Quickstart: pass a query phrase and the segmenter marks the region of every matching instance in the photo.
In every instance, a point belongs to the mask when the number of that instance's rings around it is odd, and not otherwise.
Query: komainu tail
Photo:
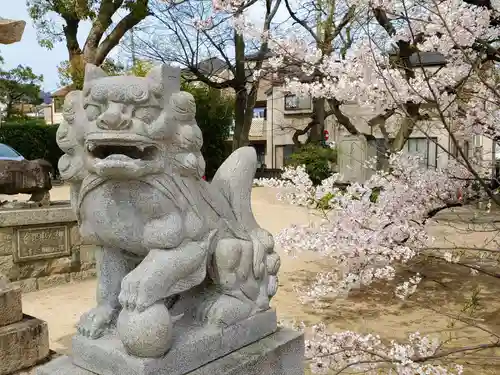
[[[229,203],[237,221],[246,229],[250,231],[258,226],[253,214],[251,206],[251,193],[255,174],[257,167],[257,156],[254,147],[242,147],[233,152],[219,168],[216,173],[211,183],[214,190],[218,190]]]
[[[266,275],[266,263],[265,265],[266,253],[273,252],[274,242],[271,234],[259,226],[254,217],[251,205],[251,196],[254,178],[257,167],[257,156],[254,147],[242,147],[233,152],[221,166],[216,173],[211,183],[213,189],[219,191],[223,199],[227,201],[236,220],[245,230],[253,243],[253,249],[254,253],[253,266],[255,277],[259,279]]]

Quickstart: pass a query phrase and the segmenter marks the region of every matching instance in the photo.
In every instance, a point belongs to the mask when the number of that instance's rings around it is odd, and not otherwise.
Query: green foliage
[[[40,45],[51,50],[56,43],[65,42],[69,55],[71,78],[71,84],[77,89],[81,89],[83,81],[85,63],[92,63],[101,66],[112,49],[117,46],[125,33],[134,27],[149,15],[149,0],[27,0],[28,11],[37,32],[37,38]],[[85,22],[91,22],[91,28],[82,46],[79,41],[79,26]],[[117,16],[122,16],[118,21]],[[64,65],[61,70],[65,71]]]
[[[30,67],[19,65],[17,67],[10,70],[4,70],[0,68],[0,100],[7,105],[5,117],[9,118],[15,114],[14,105],[23,102],[23,103],[38,104],[41,102],[40,95],[40,85],[43,80],[43,76],[35,74]]]
[[[370,200],[372,203],[376,203],[377,202],[380,195],[381,189],[383,188],[378,187],[374,187],[372,190],[371,197],[370,195]]]
[[[330,200],[334,198],[335,196],[333,193],[329,192],[326,195],[319,199],[316,203],[316,208],[320,210],[326,210],[330,208],[330,203],[329,205]]]
[[[337,159],[337,154],[335,149],[328,148],[315,144],[306,144],[301,146],[299,150],[290,156],[289,165],[296,166],[305,165],[308,174],[312,182],[316,185],[322,183],[320,182],[333,174],[329,163],[336,163]]]
[[[202,153],[206,162],[206,173],[207,178],[211,178],[215,173],[217,169],[228,155],[227,142],[229,135],[230,127],[233,121],[233,117],[234,103],[232,97],[226,95],[219,90],[203,86],[186,85],[181,88],[191,93],[194,97],[196,101],[196,119],[203,135],[203,142]]]
[[[56,133],[59,125],[46,125],[43,120],[32,119],[25,121],[11,121],[4,123],[0,126],[0,142],[9,145],[24,156],[27,160],[44,159],[51,163],[57,176],[58,175],[57,164],[59,159],[63,153],[58,146],[56,142]]]
[[[65,38],[65,31],[71,33],[72,31],[64,28],[65,24],[76,22],[77,26],[80,21],[99,22],[101,27],[106,31],[109,26],[113,23],[111,17],[116,14],[121,14],[125,11],[136,19],[144,19],[149,13],[148,0],[127,0],[123,1],[111,0],[26,0],[29,15],[32,20],[37,33],[38,41],[40,45],[49,49],[53,48],[54,44],[63,42]],[[96,42],[100,43],[100,39]]]
[[[55,14],[65,19],[87,21],[94,21],[98,13],[101,1],[97,0],[26,0],[29,14],[37,31],[38,40],[40,45],[49,49],[53,48],[54,44],[64,41],[64,34],[62,25],[57,19],[53,17]]]
[[[64,60],[59,64],[57,68],[60,82],[61,86],[66,86],[74,84],[74,87],[83,87],[84,71],[79,72],[75,75],[76,81],[72,78],[71,64],[68,60]],[[107,58],[104,62],[100,67],[110,76],[121,75],[125,73],[125,67],[120,63],[115,61],[111,58]]]
[[[154,65],[151,61],[145,60],[136,60],[133,66],[130,71],[131,74],[140,77],[145,77],[154,66]]]

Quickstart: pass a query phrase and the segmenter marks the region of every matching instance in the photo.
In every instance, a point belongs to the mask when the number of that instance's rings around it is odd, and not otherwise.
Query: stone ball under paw
[[[163,302],[153,305],[142,312],[138,312],[137,310],[131,311],[123,309],[118,317],[117,326],[117,330],[120,338],[124,346],[129,354],[139,357],[162,357],[170,348],[172,343],[173,331],[173,323],[169,311]]]

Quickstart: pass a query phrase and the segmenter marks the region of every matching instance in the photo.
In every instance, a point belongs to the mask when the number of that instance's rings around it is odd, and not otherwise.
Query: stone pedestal
[[[75,281],[95,277],[95,257],[96,247],[83,244],[81,240],[75,214],[69,202],[62,201],[60,202],[51,202],[51,207],[31,208],[16,208],[8,209],[3,206],[0,212],[0,272],[6,275],[14,285],[18,285],[24,293]]]
[[[185,375],[304,375],[304,341],[303,334],[287,329],[281,329],[251,344],[234,351],[215,360],[187,372],[172,372],[171,367],[165,371],[159,369],[154,374],[163,375],[177,373]],[[37,369],[36,375],[91,375],[102,374],[83,369],[75,365],[70,357],[60,357]],[[117,367],[113,374],[128,375],[135,375],[144,374],[144,368],[131,367],[129,368]],[[183,360],[188,362],[197,358],[185,356]]]
[[[8,284],[0,289],[0,375],[4,375],[13,373],[19,370],[33,366],[46,358],[49,354],[49,349],[48,328],[46,322],[27,315],[23,315],[22,310],[21,295],[21,291],[19,287],[15,287],[11,284]]]
[[[11,284],[6,284],[6,286],[2,288],[0,286],[0,327],[12,324],[21,321],[23,317],[22,309],[21,290],[19,287],[15,287]]]

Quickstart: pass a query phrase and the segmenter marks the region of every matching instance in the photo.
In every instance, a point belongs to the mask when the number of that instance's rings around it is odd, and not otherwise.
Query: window
[[[257,156],[257,160],[258,168],[262,168],[265,163],[265,144],[253,144],[252,146],[256,151]]]
[[[459,158],[459,151],[457,147],[455,145],[453,141],[450,136],[449,141],[449,151],[452,156],[457,159]],[[469,158],[469,150],[470,146],[469,145],[469,141],[463,141],[461,145],[460,143],[462,142],[458,142],[458,146],[462,149],[462,151],[467,159]]]
[[[288,111],[303,110],[307,110],[311,109],[311,98],[308,96],[299,96],[291,94],[287,95],[285,95],[285,98],[284,109]]]
[[[285,166],[289,164],[291,155],[293,154],[295,150],[295,146],[293,145],[287,145],[283,146],[283,165]]]
[[[254,108],[253,111],[253,118],[256,119],[266,119],[267,115],[267,111],[266,108]]]
[[[275,158],[276,164],[272,167],[281,168],[287,166],[290,160],[290,156],[294,153],[295,149],[295,145],[277,145],[279,146],[275,146]]]
[[[437,138],[409,138],[406,144],[406,150],[409,154],[414,155],[419,155],[423,158],[422,165],[427,168],[436,168],[437,164]]]
[[[402,150],[411,155],[419,155],[423,158],[422,162],[422,166],[428,168],[436,168],[437,164],[437,138],[409,138]],[[377,170],[381,170],[387,163],[387,148],[386,150],[384,139],[376,139],[375,143],[377,159],[377,164],[376,166]],[[393,142],[393,139],[389,140]]]
[[[10,147],[4,144],[0,144],[0,158],[13,158],[17,159],[21,157],[22,157],[19,153]]]
[[[62,108],[64,103],[64,97],[54,97],[54,112],[58,113],[62,112]]]
[[[387,162],[387,150],[384,139],[376,139],[375,141],[376,153],[376,169],[378,170],[382,170],[385,164],[386,166]],[[372,142],[371,140],[370,143]]]
[[[455,144],[451,138],[450,136],[449,138],[449,151],[452,156],[456,158],[458,157],[458,149],[455,145]]]

